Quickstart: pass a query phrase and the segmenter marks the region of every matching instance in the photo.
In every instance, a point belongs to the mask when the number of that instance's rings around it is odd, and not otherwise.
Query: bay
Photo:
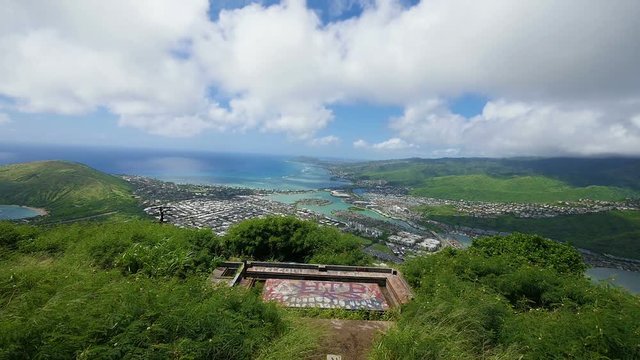
[[[309,192],[286,194],[281,193],[268,196],[271,200],[288,204],[293,204],[300,200],[309,199],[315,199],[328,201],[328,205],[299,204],[298,207],[316,212],[330,218],[337,219],[333,212],[336,211],[348,211],[352,205],[347,202],[342,198],[331,195],[330,191],[321,190]],[[367,209],[361,209],[358,213],[376,220],[392,223],[406,229],[411,229],[411,226],[404,221],[384,216],[377,212]]]
[[[41,215],[37,210],[26,207],[14,205],[0,205],[0,220],[13,220],[29,218]]]
[[[604,282],[624,288],[630,292],[636,294],[640,294],[640,272],[635,272],[617,269],[596,267],[597,268],[591,268],[586,271],[587,276],[597,283]]]
[[[166,181],[196,184],[211,184],[277,190],[306,190],[341,187],[347,183],[332,180],[327,170],[315,165],[297,161],[294,157],[277,155],[220,153],[176,150],[161,150],[60,146],[0,145],[0,164],[47,160],[64,160],[82,163],[107,173],[147,176]]]

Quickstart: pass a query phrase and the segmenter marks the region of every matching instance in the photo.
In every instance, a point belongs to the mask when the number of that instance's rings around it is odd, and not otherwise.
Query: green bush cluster
[[[271,260],[320,262],[359,265],[370,261],[360,250],[362,242],[358,238],[307,222],[285,217],[250,220],[233,228],[226,237],[219,237],[206,230],[185,229],[143,221],[79,223],[48,228],[0,223],[0,359],[45,358],[52,359],[137,358],[242,359],[293,359],[311,356],[320,336],[298,319],[302,317],[336,317],[356,319],[397,320],[397,326],[381,337],[372,350],[372,359],[552,359],[556,358],[597,359],[607,358],[640,359],[640,298],[614,288],[593,285],[583,274],[584,266],[574,248],[534,236],[518,234],[477,240],[468,250],[446,250],[437,254],[410,259],[403,267],[403,274],[415,291],[415,299],[399,310],[379,316],[374,313],[315,309],[285,310],[261,301],[259,289],[214,287],[207,277],[218,261],[232,257]]]
[[[174,279],[159,281],[143,276],[126,278],[113,271],[94,273],[70,269],[65,265],[44,266],[31,264],[23,267],[21,273],[8,274],[5,268],[0,271],[2,289],[8,290],[2,298],[4,308],[0,318],[0,358],[12,359],[29,358],[49,358],[53,359],[178,358],[250,359],[254,353],[285,332],[286,325],[275,306],[263,303],[260,298],[243,289],[233,288],[211,288],[200,277],[181,281]]]
[[[274,304],[264,304],[257,293],[238,288],[214,288],[208,280],[210,270],[220,258],[222,240],[206,230],[189,230],[142,221],[116,223],[87,223],[41,228],[0,222],[0,246],[3,256],[0,266],[0,359],[41,358],[57,359],[178,358],[249,359],[279,337],[290,332],[290,326]]]
[[[451,250],[410,260],[403,267],[405,277],[415,290],[416,299],[404,308],[397,327],[380,340],[371,354],[376,359],[460,359],[477,358],[500,359],[598,359],[607,358],[630,359],[640,358],[640,299],[621,290],[593,285],[583,274],[584,264],[579,261],[579,254],[572,248],[534,236],[516,234],[511,236],[486,238],[475,242],[469,250]]]
[[[533,265],[544,268],[552,269],[560,273],[583,274],[586,268],[581,255],[571,245],[555,242],[536,235],[529,235],[514,233],[507,237],[499,236],[481,238],[474,241],[471,247],[471,251],[488,257],[497,256],[507,256],[511,262],[516,262],[520,265]]]
[[[424,218],[454,226],[462,226],[506,232],[518,232],[532,234],[536,234],[559,241],[570,243],[577,247],[588,249],[597,252],[610,254],[623,257],[640,259],[640,242],[636,241],[640,236],[640,212],[630,210],[559,216],[550,218],[520,218],[510,215],[506,215],[493,218],[482,218],[457,214],[449,208],[437,207],[424,208]]]
[[[225,247],[229,254],[257,260],[282,261],[355,265],[365,265],[370,263],[370,258],[361,251],[362,243],[358,237],[343,233],[334,228],[320,226],[311,222],[299,220],[293,217],[267,217],[247,220],[231,228],[225,239]]]
[[[214,287],[207,277],[219,261],[232,257],[244,257],[290,261],[323,261],[342,264],[366,264],[369,260],[361,251],[361,242],[355,237],[292,218],[266,218],[237,225],[226,237],[218,237],[209,230],[182,229],[141,220],[78,223],[51,227],[35,227],[0,221],[0,359],[41,358],[59,359],[78,358],[82,359],[153,358],[231,359],[274,358],[287,353],[293,360],[300,353],[291,353],[291,349],[309,352],[315,343],[312,337],[299,333],[309,329],[291,321],[292,316],[275,305],[263,303],[258,291],[239,288]],[[307,339],[298,345],[291,346],[293,339]]]

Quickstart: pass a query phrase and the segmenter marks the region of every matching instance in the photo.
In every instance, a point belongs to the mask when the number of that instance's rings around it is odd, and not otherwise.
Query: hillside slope
[[[78,163],[59,161],[41,161],[28,163],[14,164],[0,167],[0,203],[21,205],[44,208],[50,213],[49,220],[59,220],[90,216],[115,211],[129,213],[138,213],[137,207],[129,186],[125,181]]]
[[[412,191],[413,195],[454,200],[460,199],[478,201],[548,203],[558,201],[576,201],[582,198],[607,201],[612,200],[623,200],[627,198],[632,198],[638,195],[638,191],[611,186],[592,185],[581,187],[576,187],[555,179],[543,176],[517,176],[506,178],[498,178],[485,175],[461,175],[457,176],[445,176],[426,179],[421,186]]]
[[[619,200],[640,195],[640,159],[622,158],[597,159],[577,158],[533,159],[505,159],[457,158],[455,159],[406,159],[335,165],[331,167],[335,172],[355,180],[385,180],[394,185],[410,187],[415,195],[439,198],[505,202],[539,202],[572,201],[582,198],[588,198],[596,200]]]
[[[325,359],[330,345],[350,342],[350,349],[364,347],[363,330],[357,336],[333,337],[316,318],[370,319],[366,312],[344,310],[284,308],[273,302],[263,303],[260,288],[213,286],[209,274],[225,259],[266,259],[278,250],[285,262],[302,259],[317,263],[360,264],[366,259],[353,236],[294,218],[253,219],[237,225],[223,238],[206,229],[183,229],[170,225],[138,220],[129,221],[83,222],[50,226],[37,226],[0,222],[0,359],[230,359],[277,360]],[[574,248],[535,236],[517,234],[476,240],[470,248],[414,257],[402,265],[401,271],[416,296],[400,310],[374,316],[397,322],[386,334],[377,336],[368,358],[377,360],[470,359],[640,359],[640,297],[610,287],[595,285],[582,274],[586,266]],[[351,327],[342,323],[344,334],[353,334]],[[324,255],[345,254],[331,259]]]

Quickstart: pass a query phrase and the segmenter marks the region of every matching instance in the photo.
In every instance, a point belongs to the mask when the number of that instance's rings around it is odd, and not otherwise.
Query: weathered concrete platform
[[[241,286],[252,287],[258,285],[263,286],[263,298],[267,301],[276,301],[287,307],[305,307],[340,308],[354,310],[362,309],[374,311],[384,311],[409,301],[412,296],[411,290],[397,270],[389,268],[302,264],[296,263],[246,262],[227,262],[217,268],[212,275],[212,282],[225,282],[230,286]]]
[[[361,309],[382,311],[387,310],[389,306],[378,284],[369,283],[327,281],[284,279],[267,279],[263,289],[263,299],[267,301],[276,301],[285,306],[292,307],[341,308],[351,310],[357,310]]]

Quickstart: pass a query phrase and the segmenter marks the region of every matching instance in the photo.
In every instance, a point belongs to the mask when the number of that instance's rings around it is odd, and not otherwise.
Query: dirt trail
[[[309,319],[309,323],[313,326],[323,327],[325,330],[325,335],[320,342],[320,346],[315,355],[310,358],[314,360],[324,360],[328,359],[327,355],[337,355],[341,356],[341,360],[362,360],[367,359],[367,355],[373,346],[373,341],[378,334],[386,332],[395,323],[387,321],[342,320],[334,319]]]

